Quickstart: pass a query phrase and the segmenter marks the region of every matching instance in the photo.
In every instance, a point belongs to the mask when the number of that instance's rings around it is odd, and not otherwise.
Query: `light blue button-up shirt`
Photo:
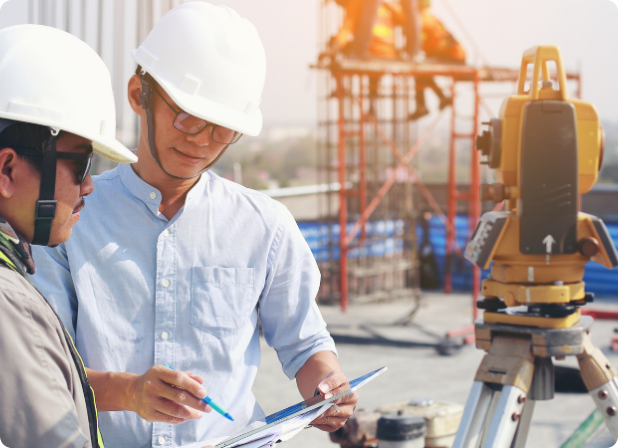
[[[316,263],[292,216],[284,206],[268,197],[207,172],[189,192],[183,208],[169,221],[158,210],[162,194],[137,176],[129,164],[120,166],[95,178],[95,188],[69,241],[55,248],[36,247],[34,251],[37,273],[31,279],[56,309],[74,339],[86,366],[95,370],[143,373],[156,364],[168,364],[179,370],[189,370],[204,377],[204,385],[211,397],[236,419],[233,423],[214,412],[180,425],[148,423],[132,412],[105,412],[98,414],[106,447],[172,447],[222,435],[231,435],[249,423],[265,416],[251,391],[260,360],[258,314],[268,344],[276,349],[286,375],[292,379],[310,356],[321,350],[336,350],[315,302],[320,276]]]

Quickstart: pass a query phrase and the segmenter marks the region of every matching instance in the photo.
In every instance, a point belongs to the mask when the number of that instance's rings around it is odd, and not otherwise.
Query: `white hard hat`
[[[242,18],[231,8],[224,6],[215,6],[205,2],[189,2],[172,9],[158,22],[140,47],[132,52],[134,60],[162,87],[181,109],[190,114],[241,133],[253,136],[259,135],[262,125],[262,117],[259,107],[265,79],[266,64],[264,49],[256,29],[247,19]]]
[[[114,99],[109,71],[97,53],[77,37],[58,29],[39,25],[19,25],[0,30],[0,118],[37,124],[79,135],[92,141],[94,151],[117,162],[130,163],[137,161],[136,155],[115,139],[116,121]]]

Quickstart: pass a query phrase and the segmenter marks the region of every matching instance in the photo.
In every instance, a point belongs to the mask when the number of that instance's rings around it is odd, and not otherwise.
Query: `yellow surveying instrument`
[[[465,251],[465,257],[480,268],[487,269],[491,266],[491,274],[482,284],[483,299],[478,301],[478,307],[485,310],[483,318],[475,323],[476,346],[488,352],[478,370],[453,447],[457,448],[524,447],[535,400],[550,400],[554,394],[554,372],[552,357],[577,356],[584,382],[614,438],[618,438],[618,392],[617,373],[600,350],[593,346],[588,335],[593,320],[581,315],[579,307],[593,300],[593,295],[585,292],[583,278],[585,265],[590,259],[611,269],[618,265],[618,255],[604,223],[596,217],[579,212],[579,196],[589,191],[596,182],[603,156],[603,134],[596,111],[590,103],[567,98],[567,85],[560,50],[553,46],[538,46],[524,52],[519,77],[517,94],[502,102],[499,118],[489,121],[489,129],[477,137],[477,147],[488,159],[484,162],[497,171],[498,183],[481,186],[481,199],[505,203],[504,211],[484,213]],[[556,85],[551,79],[549,65],[553,61],[556,67]],[[526,91],[526,84],[529,65],[533,65],[531,85]]]

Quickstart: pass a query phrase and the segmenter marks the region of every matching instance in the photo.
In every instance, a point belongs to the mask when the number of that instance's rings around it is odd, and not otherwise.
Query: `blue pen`
[[[227,412],[224,410],[218,405],[208,396],[201,400],[203,401],[207,404],[213,409],[217,412],[225,417],[230,421],[234,421],[233,417]],[[169,369],[174,370],[174,368],[167,364],[163,365],[169,368]]]

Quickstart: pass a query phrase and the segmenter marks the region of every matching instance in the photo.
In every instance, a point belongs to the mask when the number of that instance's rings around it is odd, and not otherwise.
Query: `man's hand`
[[[312,426],[324,431],[331,432],[335,431],[343,426],[347,420],[351,417],[358,401],[358,394],[354,392],[351,394],[340,398],[335,401],[339,409],[334,406],[330,408],[321,416],[312,422]],[[344,373],[340,370],[333,370],[318,384],[318,389],[326,399],[339,394],[350,389],[349,383]]]
[[[161,422],[175,424],[183,423],[191,419],[198,419],[202,417],[204,412],[209,412],[213,409],[200,399],[207,397],[207,391],[202,386],[203,378],[190,372],[184,372],[170,369],[161,365],[156,365],[144,374],[134,378],[131,385],[128,410],[134,411],[147,422]]]

